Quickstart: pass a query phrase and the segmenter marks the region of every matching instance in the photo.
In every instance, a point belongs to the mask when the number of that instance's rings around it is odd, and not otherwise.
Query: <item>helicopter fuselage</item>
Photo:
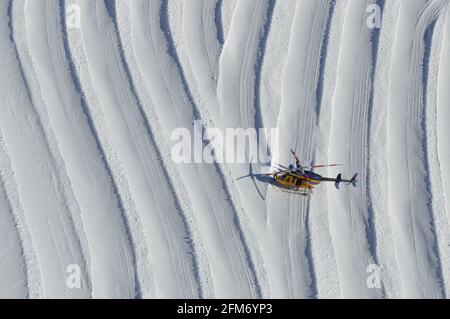
[[[275,181],[280,187],[296,191],[307,190],[311,190],[315,186],[319,184],[322,180],[322,176],[316,173],[309,171],[305,171],[301,172],[297,170],[296,171],[292,171],[274,174]]]

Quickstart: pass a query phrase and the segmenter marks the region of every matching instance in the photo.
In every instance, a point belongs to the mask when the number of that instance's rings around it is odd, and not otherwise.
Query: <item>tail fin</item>
[[[338,174],[336,178],[335,185],[336,188],[339,189],[339,185],[342,179],[342,174]]]
[[[357,180],[356,179],[358,175],[356,172],[351,179],[351,181],[350,179],[352,185],[355,187],[356,187]]]

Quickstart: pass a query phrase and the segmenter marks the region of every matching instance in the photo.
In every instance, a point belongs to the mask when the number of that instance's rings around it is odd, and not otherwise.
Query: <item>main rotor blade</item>
[[[344,164],[319,164],[317,165],[313,165],[309,167],[311,168],[317,168],[328,167],[341,166]]]
[[[290,169],[289,168],[285,166],[278,163],[276,163],[276,165],[286,170]]]
[[[291,170],[287,169],[289,170],[278,170],[280,171],[264,174],[260,174],[260,176],[268,176],[277,174],[282,173],[288,172]]]
[[[301,167],[301,163],[297,155],[293,149],[291,149],[291,152],[294,157],[296,162],[296,166],[299,167]]]

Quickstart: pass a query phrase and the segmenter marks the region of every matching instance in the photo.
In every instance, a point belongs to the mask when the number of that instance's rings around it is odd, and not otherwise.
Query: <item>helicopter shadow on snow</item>
[[[242,179],[247,178],[251,178],[256,190],[261,198],[266,201],[266,199],[258,186],[258,182],[274,186],[276,186],[276,184],[274,180],[270,175],[266,174],[262,174],[254,173],[252,163],[252,161],[250,161],[249,166],[249,174],[237,178],[232,182],[236,182]],[[265,166],[270,166],[270,163],[266,163],[262,165]]]

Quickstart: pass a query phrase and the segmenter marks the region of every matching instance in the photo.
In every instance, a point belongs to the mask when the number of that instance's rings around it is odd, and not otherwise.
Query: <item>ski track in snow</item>
[[[220,125],[219,113],[219,108],[217,92],[218,80],[219,56],[222,49],[221,36],[222,28],[218,24],[217,15],[214,21],[210,18],[212,9],[206,0],[199,2],[204,4],[202,13],[204,22],[200,25],[195,22],[196,15],[193,11],[187,10],[189,14],[184,15],[183,37],[181,40],[175,31],[172,33],[175,41],[178,45],[176,51],[180,53],[182,65],[184,61],[184,69],[187,73],[186,80],[190,81],[191,90],[199,106],[199,112],[206,127],[209,123]],[[255,271],[262,297],[266,297],[270,295],[266,272],[263,263],[263,259],[254,234],[251,230],[250,222],[242,206],[239,205],[239,192],[234,181],[231,173],[226,164],[219,164],[218,169],[223,177],[227,195],[234,204],[242,231],[243,235],[248,243],[248,254],[251,255],[252,265]],[[270,18],[273,10],[273,2],[271,2],[267,13],[264,33],[259,43],[264,43],[269,33]],[[256,78],[255,85],[255,100],[259,91],[259,84],[260,72],[262,61],[258,61],[255,65]],[[198,60],[199,48],[203,48],[205,57],[209,51],[211,58],[208,66]],[[188,41],[182,39],[190,39],[193,35],[195,30],[204,36],[196,39],[201,44],[197,45],[189,45]],[[262,60],[265,51],[263,45],[259,44],[260,48],[259,57]],[[216,13],[221,10],[223,3],[217,2],[214,9]],[[191,67],[196,69],[196,72],[189,72]],[[186,43],[186,52],[181,44]],[[210,84],[203,80],[210,79]],[[176,25],[172,24],[175,29]],[[211,106],[214,107],[211,111]]]
[[[401,4],[396,30],[396,41],[394,45],[391,67],[391,84],[389,92],[388,127],[388,137],[389,203],[389,208],[392,222],[403,293],[403,297],[432,298],[443,298],[442,273],[436,241],[433,216],[431,210],[431,195],[429,187],[429,167],[424,153],[427,149],[424,127],[425,110],[427,101],[426,92],[428,65],[427,52],[430,44],[426,37],[428,29],[434,22],[447,1],[423,1],[419,0]],[[404,72],[410,74],[410,82],[396,81],[398,74]]]
[[[297,3],[294,20],[291,29],[290,42],[282,76],[282,101],[278,123],[280,131],[280,142],[279,149],[281,153],[276,158],[281,163],[291,162],[289,149],[292,148],[299,154],[303,161],[303,165],[309,164],[307,160],[312,159],[314,135],[313,129],[316,122],[316,114],[317,105],[316,95],[320,76],[322,47],[326,36],[328,15],[333,4],[326,1],[308,1],[301,3]],[[312,255],[308,253],[310,245],[309,200],[299,197],[294,197],[271,190],[269,196],[268,215],[274,225],[279,225],[271,231],[279,234],[284,244],[284,264],[288,297],[293,298],[313,297],[317,295],[317,286]],[[304,51],[293,39],[299,37],[306,37],[308,50]]]
[[[6,146],[3,137],[0,133],[0,199],[1,207],[0,211],[2,223],[0,242],[4,243],[0,252],[1,281],[0,288],[0,294],[2,298],[24,298],[28,297],[35,298],[39,296],[37,284],[40,279],[36,277],[40,275],[37,266],[36,257],[33,250],[29,232],[22,209],[18,197],[17,186],[14,179],[10,160]],[[11,40],[13,40],[12,2],[8,4],[7,13]]]
[[[450,292],[450,148],[449,143],[450,11],[449,0],[306,0],[298,1],[254,0],[9,0],[0,3],[0,110],[0,297],[29,298],[325,298],[447,298]],[[265,169],[263,164],[200,163],[180,164],[172,161],[173,130],[181,127],[198,136],[207,128],[242,128],[279,127],[279,145],[270,145],[273,166],[293,162],[289,149],[294,148],[305,166],[317,161],[343,163],[343,168],[318,171],[331,178],[341,171],[345,179],[358,172],[358,187],[320,185],[309,198],[282,193],[258,178],[235,179]],[[81,268],[82,289],[69,289],[67,266],[75,264]],[[371,3],[380,6],[381,30],[366,25]],[[380,265],[381,289],[369,289],[370,265]],[[73,15],[79,13],[81,27],[73,26]],[[201,132],[193,127],[193,120],[202,120]],[[257,136],[265,144],[267,136]]]
[[[426,138],[424,151],[428,168],[430,185],[428,190],[432,193],[431,209],[435,232],[437,250],[439,254],[439,265],[444,296],[448,298],[449,292],[450,268],[450,252],[448,249],[448,240],[450,239],[449,220],[446,213],[445,194],[443,187],[443,182],[438,150],[438,136],[437,100],[440,87],[438,83],[440,58],[440,53],[446,53],[441,50],[443,39],[445,35],[444,26],[446,15],[444,11],[428,28],[424,38],[427,44],[424,58],[427,62],[428,68],[424,77],[425,86],[424,91],[426,107],[424,129],[426,134]],[[445,73],[445,68],[441,70]]]
[[[0,298],[24,298],[28,297],[28,283],[27,264],[22,242],[17,222],[7,196],[3,176],[0,179],[0,217],[2,221],[0,225],[0,240],[2,244],[0,251]]]
[[[343,28],[345,14],[346,2],[336,1],[330,9],[328,25],[322,40],[323,41],[319,73],[319,81],[317,85],[316,98],[317,103],[316,112],[317,128],[318,132],[316,136],[315,147],[312,157],[316,162],[328,162],[328,146],[330,137],[329,133],[331,125],[333,93],[336,86],[337,68],[340,50],[336,49],[341,45],[342,39],[341,35]],[[311,213],[309,217],[311,221],[310,225],[311,233],[310,241],[311,253],[314,263],[314,267],[316,275],[316,284],[318,297],[331,298],[337,298],[341,296],[340,287],[336,257],[331,235],[329,217],[330,219],[327,197],[327,186],[318,187],[316,195],[310,202],[310,211],[319,213]]]
[[[195,1],[183,0],[183,35],[186,41],[190,64],[192,69],[204,103],[212,118],[214,123],[219,123],[219,107],[216,94],[220,52],[221,52],[221,35],[222,31],[217,27],[217,12],[220,5],[220,1],[194,0]]]
[[[436,113],[432,113],[428,116],[434,116],[435,126],[434,128],[437,132],[435,144],[437,151],[434,155],[439,166],[440,178],[438,187],[438,191],[442,194],[440,199],[441,203],[437,210],[438,217],[435,219],[441,223],[442,231],[445,235],[440,238],[442,247],[441,252],[446,258],[442,260],[443,264],[442,266],[444,281],[446,289],[446,297],[449,298],[450,294],[450,261],[448,255],[448,246],[450,242],[449,226],[450,224],[450,146],[446,141],[447,137],[450,136],[450,128],[444,119],[449,118],[450,114],[448,104],[450,100],[450,93],[447,84],[450,80],[450,5],[447,5],[447,12],[445,16],[442,39],[442,44],[440,54],[436,52],[437,58],[441,57],[437,65],[438,70],[436,100],[436,109],[432,109]]]
[[[372,107],[371,97],[373,77],[373,45],[377,45],[373,38],[374,29],[367,28],[364,13],[367,7],[373,1],[361,1],[359,2],[349,2],[347,6],[338,66],[337,85],[334,92],[330,140],[329,159],[334,162],[343,163],[348,163],[348,167],[343,171],[344,175],[352,176],[354,172],[359,172],[357,189],[347,192],[339,192],[333,191],[334,185],[330,183],[328,195],[329,207],[333,207],[330,213],[330,219],[333,241],[336,251],[341,287],[341,293],[343,297],[354,297],[369,298],[380,297],[379,290],[367,288],[366,279],[366,270],[368,266],[376,261],[375,248],[375,240],[372,235],[373,229],[370,217],[371,211],[368,206],[371,199],[368,193],[366,170],[368,162],[368,131],[370,127],[370,114]],[[341,147],[345,142],[349,144],[345,147]]]
[[[182,227],[184,230],[178,230],[172,235],[185,240],[184,248],[191,257],[185,256],[183,257],[180,252],[175,251],[171,254],[179,254],[182,256],[174,256],[171,258],[176,259],[187,258],[188,260],[183,263],[190,264],[190,271],[185,270],[183,275],[188,278],[177,278],[177,273],[181,270],[175,270],[174,275],[179,282],[187,281],[192,287],[191,298],[197,297],[201,297],[203,293],[198,275],[198,265],[196,253],[192,244],[191,232],[187,222],[185,214],[180,206],[181,204],[173,186],[172,182],[166,168],[164,167],[160,167],[156,169],[162,170],[163,175],[160,178],[168,181],[168,187],[165,191],[172,193],[172,198],[170,199],[160,196],[158,197],[160,202],[169,202],[174,201],[176,208],[172,207],[164,211],[163,209],[159,209],[159,213],[162,219],[164,219],[164,215],[169,215],[174,221],[168,222],[164,225],[166,233],[174,232],[172,228]],[[131,73],[128,60],[125,63],[125,56],[123,56],[124,62],[127,68],[127,72],[136,98],[139,100],[136,86]],[[146,122],[147,130],[153,144],[156,144],[154,134],[148,122]],[[161,152],[156,145],[155,150],[156,156],[157,158],[152,161],[161,161],[162,165],[162,157]],[[141,105],[140,111],[142,116],[146,121],[147,117],[143,106]],[[180,285],[178,294],[182,296],[186,288]],[[118,28],[117,15],[117,7],[115,10],[116,27]],[[131,37],[128,33],[129,46],[131,47]],[[122,39],[121,37],[119,41],[122,50],[123,50]],[[130,31],[129,24],[128,22],[127,27],[128,31]],[[163,263],[161,266],[166,267]],[[114,5],[118,5],[116,1]],[[164,282],[161,286],[165,284]]]
[[[115,146],[109,132],[101,106],[99,99],[95,91],[85,54],[82,39],[82,34],[78,28],[66,28],[67,36],[67,47],[66,51],[70,54],[69,58],[74,76],[75,84],[78,80],[77,88],[85,99],[87,105],[85,110],[97,132],[97,136],[98,142],[104,152],[104,156],[105,164],[112,177],[113,182],[113,186],[116,190],[123,210],[127,216],[131,226],[129,229],[133,241],[133,245],[137,274],[135,281],[139,282],[139,291],[137,293],[143,298],[155,297],[155,286],[153,280],[154,273],[151,265],[149,261],[149,253],[148,248],[145,242],[145,236],[138,215],[133,197],[132,197],[124,169],[123,164],[120,160]],[[77,5],[74,1],[65,0],[60,6],[68,10],[70,5]]]
[[[389,82],[385,80],[388,76],[392,52],[392,45],[395,35],[390,30],[395,25],[398,14],[398,3],[387,1],[383,1],[382,27],[379,33],[374,29],[373,38],[378,37],[377,52],[373,52],[373,62],[377,65],[373,79],[373,91],[369,130],[368,149],[369,154],[368,163],[367,184],[370,209],[369,215],[373,228],[372,237],[375,243],[371,252],[374,257],[374,261],[380,267],[383,293],[385,298],[399,298],[401,288],[395,251],[392,249],[393,237],[388,208],[388,201],[387,174],[379,174],[380,171],[386,171],[386,160],[387,156],[386,141],[386,121],[388,98],[384,93],[389,86]]]
[[[192,91],[196,101],[199,101],[199,112],[206,127],[210,123],[220,125],[219,112],[218,95],[217,86],[218,88],[219,56],[222,49],[221,32],[223,32],[222,27],[217,19],[217,12],[223,10],[223,2],[217,2],[214,9],[216,13],[216,18],[213,22],[210,18],[212,8],[208,4],[208,0],[203,0],[204,5],[203,16],[204,23],[200,25],[191,20],[195,18],[195,14],[185,15],[185,24],[183,28],[183,38],[181,39],[176,37],[176,33],[173,33],[174,39],[178,41],[177,51],[181,53],[182,63],[184,59],[184,69],[189,74],[190,66],[197,69],[193,76],[187,76],[187,80],[190,80]],[[252,265],[255,271],[261,293],[261,297],[266,297],[270,295],[266,271],[263,262],[260,249],[257,243],[254,232],[251,231],[250,222],[242,206],[239,205],[239,191],[235,184],[231,173],[226,164],[219,164],[218,169],[223,179],[228,197],[234,204],[241,227],[243,235],[248,243],[248,254],[251,255]],[[184,43],[183,39],[189,39],[196,29],[203,37],[203,39],[197,39],[201,42],[198,46],[186,45],[188,52],[184,52],[183,47],[180,42]],[[213,51],[209,68],[202,63],[197,65],[200,61],[197,57],[199,49],[203,47],[205,53],[209,47],[209,52]],[[264,38],[267,38],[273,6],[273,2],[271,2],[267,12],[266,25],[261,42],[265,42]],[[255,67],[256,76],[255,87],[255,95],[259,90],[259,85],[258,80],[260,77],[261,61]],[[262,59],[264,55],[264,49],[261,45],[259,56]],[[207,78],[211,79],[210,85],[203,80]],[[209,92],[209,95],[202,94],[198,91]],[[216,108],[210,111],[211,105]],[[206,104],[206,108],[202,105]]]
[[[77,92],[73,82],[77,83],[76,75],[70,72],[71,67],[66,67],[70,58],[66,58],[68,48],[61,36],[63,29],[58,12],[63,10],[59,1],[34,1],[27,4],[31,7],[26,10],[28,23],[34,27],[28,29],[29,48],[33,59],[35,70],[40,81],[43,99],[48,107],[50,121],[56,134],[76,196],[82,212],[87,212],[91,210],[96,213],[82,214],[92,258],[92,279],[94,287],[93,293],[95,297],[109,297],[116,298],[130,296],[127,292],[134,284],[129,260],[132,258],[126,230],[123,224],[121,205],[116,196],[115,188],[111,181],[111,176],[102,158],[95,135],[86,113],[86,102],[79,97],[81,92]],[[100,231],[96,229],[99,222],[105,226]],[[39,46],[40,42],[49,43],[48,47]],[[115,263],[114,269],[108,266]],[[80,168],[85,174],[78,173]],[[82,148],[83,152],[77,150]],[[89,187],[90,191],[86,192]]]
[[[22,205],[26,215],[41,275],[42,292],[44,297],[68,297],[76,298],[89,296],[89,278],[83,277],[83,287],[79,289],[70,289],[66,284],[66,270],[68,265],[75,264],[79,265],[85,275],[85,262],[81,249],[79,238],[75,230],[70,210],[67,203],[67,199],[63,193],[59,173],[56,167],[56,160],[50,152],[44,129],[30,98],[30,92],[24,78],[24,73],[18,60],[17,52],[10,35],[12,31],[9,27],[7,13],[9,2],[2,2],[3,23],[1,32],[2,54],[1,60],[3,64],[2,69],[10,71],[2,73],[10,78],[5,80],[1,90],[3,115],[0,125],[15,174]],[[25,149],[22,145],[29,145]]]
[[[291,12],[295,12],[296,0],[288,0],[283,2],[275,1],[274,6],[270,30],[267,35],[267,43],[264,51],[261,55],[263,59],[260,74],[260,86],[258,92],[260,96],[260,108],[263,126],[267,128],[273,128],[277,126],[277,121],[279,113],[280,103],[281,82],[278,80],[281,76],[285,59],[288,49],[289,41],[289,37],[294,16]]]
[[[48,146],[50,153],[54,159],[56,164],[59,182],[61,186],[68,207],[71,212],[71,216],[74,228],[80,242],[80,248],[83,252],[84,264],[79,266],[83,276],[90,279],[86,283],[86,289],[91,290],[90,277],[90,255],[87,246],[86,235],[84,231],[79,204],[73,191],[59,145],[53,130],[50,124],[45,104],[40,95],[40,84],[35,74],[26,36],[27,32],[25,9],[27,4],[27,0],[20,0],[16,1],[11,1],[12,32],[13,41],[19,56],[19,64],[22,71],[24,80],[30,94],[31,101],[42,124],[43,132],[47,139]]]
[[[180,176],[187,189],[195,218],[199,223],[199,227],[209,259],[209,265],[216,296],[228,296],[233,293],[239,296],[258,297],[259,291],[251,261],[246,247],[242,242],[243,237],[233,204],[227,201],[228,193],[216,167],[202,163],[203,164],[177,164]],[[137,60],[147,87],[152,97],[162,128],[166,136],[170,136],[170,132],[177,127],[186,127],[192,132],[192,123],[194,116],[198,116],[198,111],[193,104],[192,99],[186,90],[186,83],[175,52],[170,44],[170,35],[164,15],[165,11],[164,3],[148,3],[140,1],[130,2],[133,43]],[[227,257],[220,266],[217,258],[221,255]],[[207,184],[206,193],[198,193],[198,189],[203,189]],[[149,12],[151,18],[147,20],[142,14]],[[171,114],[177,114],[176,118],[172,118]],[[151,69],[159,71],[152,74]],[[171,65],[168,70],[164,65]],[[163,96],[157,92],[164,92]]]
[[[155,142],[160,155],[161,162],[164,166],[168,181],[172,184],[173,190],[179,201],[180,208],[183,213],[182,218],[185,224],[186,231],[189,235],[188,242],[194,252],[193,259],[195,261],[194,268],[195,274],[200,286],[202,297],[207,298],[213,297],[212,285],[212,281],[206,254],[198,228],[189,200],[187,192],[183,184],[178,182],[181,178],[175,164],[171,159],[170,152],[166,138],[162,132],[162,128],[155,111],[154,105],[152,99],[143,79],[134,54],[132,39],[130,19],[130,11],[129,4],[126,2],[117,1],[116,13],[120,13],[117,18],[125,55],[136,90],[143,105],[143,110],[150,126],[154,132]]]
[[[111,1],[107,5],[82,2],[81,6],[84,12],[96,12],[96,20],[86,20],[86,24],[91,25],[95,22],[99,28],[97,32],[108,35],[105,40],[103,54],[105,58],[106,69],[117,69],[120,73],[105,73],[95,67],[98,62],[95,52],[93,38],[89,34],[83,33],[83,42],[88,57],[88,62],[92,77],[106,79],[107,87],[97,86],[98,95],[105,105],[112,106],[103,110],[111,130],[118,132],[112,134],[117,144],[119,156],[124,164],[124,168],[134,199],[146,235],[151,256],[154,257],[152,264],[155,277],[156,292],[157,296],[164,297],[176,296],[190,298],[200,297],[192,259],[192,253],[186,240],[187,234],[179,210],[178,204],[170,186],[165,183],[166,177],[158,159],[159,155],[152,140],[152,134],[142,114],[142,110],[133,87],[128,68],[123,56],[120,39],[117,37],[114,7]]]

